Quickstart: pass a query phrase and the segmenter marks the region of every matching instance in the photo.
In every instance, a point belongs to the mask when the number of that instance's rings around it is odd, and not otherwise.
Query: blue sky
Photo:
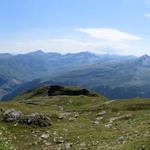
[[[101,54],[106,53],[112,54],[129,55],[131,54],[136,55],[150,54],[150,0],[0,0],[0,52],[20,53],[24,53],[41,49],[47,52],[51,52],[53,51],[62,53],[86,51],[89,51]]]

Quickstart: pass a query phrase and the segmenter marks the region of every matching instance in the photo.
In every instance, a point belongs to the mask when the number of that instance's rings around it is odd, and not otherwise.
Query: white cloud
[[[64,54],[67,53],[75,53],[83,51],[89,51],[95,53],[104,54],[108,53],[109,54],[113,54],[128,55],[132,54],[137,55],[141,55],[142,51],[138,51],[139,47],[137,48],[134,43],[138,42],[139,43],[138,41],[133,41],[130,44],[130,40],[138,40],[142,38],[123,32],[120,31],[115,29],[99,28],[87,28],[85,29],[77,29],[78,31],[86,33],[92,37],[95,37],[93,38],[89,38],[81,39],[80,34],[78,40],[77,37],[71,38],[73,39],[65,38],[50,38],[35,40],[37,39],[30,39],[24,38],[24,40],[20,41],[16,39],[8,41],[0,41],[0,53],[2,52],[17,53],[25,53],[30,52],[41,49],[42,50],[46,52],[56,52]]]
[[[150,13],[146,13],[148,14],[145,14],[145,17],[150,18]]]
[[[76,30],[87,34],[91,36],[92,37],[99,39],[103,39],[104,40],[117,42],[120,41],[126,41],[135,40],[139,40],[142,38],[135,35],[130,34],[125,32],[120,31],[116,29],[106,28],[81,28]]]

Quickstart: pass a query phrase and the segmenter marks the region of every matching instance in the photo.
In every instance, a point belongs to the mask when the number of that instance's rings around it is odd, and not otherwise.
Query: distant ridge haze
[[[113,54],[105,53],[101,54],[89,51],[74,52],[68,52],[70,53],[66,52],[68,53],[54,52],[56,51],[49,52],[42,50],[34,50],[30,52],[26,52],[20,53],[22,52],[14,53],[9,52],[11,53],[7,52],[9,53],[1,52],[0,51],[0,56],[11,56],[24,55],[28,55],[43,54],[51,54],[60,55],[64,55],[79,54],[83,54],[81,53],[86,54],[91,54],[99,56],[104,56],[102,55],[108,56],[112,56],[110,57],[115,56],[113,57],[118,56],[126,56],[137,57],[146,56],[150,56],[148,54],[140,55],[142,56],[130,55],[125,55]]]
[[[0,54],[0,92],[1,96],[12,92],[25,85],[26,90],[30,89],[31,85],[29,86],[28,82],[30,82],[34,85],[46,84],[55,84],[76,85],[88,88],[95,90],[100,93],[111,98],[121,98],[141,96],[149,96],[144,93],[142,89],[149,89],[150,69],[150,56],[146,55],[139,57],[134,56],[130,55],[129,56],[113,55],[108,54],[100,55],[93,53],[89,52],[71,53],[63,54],[52,52],[54,53],[48,52],[48,53],[38,50],[30,53],[13,55],[9,54]],[[129,94],[129,91],[133,91],[130,89],[134,89],[135,92]]]

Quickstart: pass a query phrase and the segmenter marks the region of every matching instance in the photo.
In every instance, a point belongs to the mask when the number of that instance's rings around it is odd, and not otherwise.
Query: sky
[[[146,54],[150,54],[150,0],[0,0],[0,53],[4,53],[8,52],[13,54],[20,53],[25,53],[40,50],[47,52],[71,53],[75,53],[83,51],[89,51],[94,53],[103,54],[133,55],[140,56]]]

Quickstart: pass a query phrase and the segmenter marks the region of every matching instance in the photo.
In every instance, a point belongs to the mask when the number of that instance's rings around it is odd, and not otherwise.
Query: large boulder
[[[24,115],[21,111],[17,111],[14,109],[10,109],[5,111],[4,112],[2,115],[3,121],[8,122],[13,122],[22,124],[31,125],[43,127],[46,127],[51,125],[51,119],[49,117],[42,114],[37,113],[33,113],[30,115]]]
[[[5,111],[4,110],[3,116],[3,120],[7,122],[9,122],[18,121],[23,115],[21,111],[17,111],[14,109],[10,109]]]
[[[44,115],[37,113],[33,113],[33,114],[26,116],[25,115],[22,119],[21,118],[19,122],[25,124],[29,125],[33,125],[42,127],[46,127],[51,125],[51,119],[48,117]]]

